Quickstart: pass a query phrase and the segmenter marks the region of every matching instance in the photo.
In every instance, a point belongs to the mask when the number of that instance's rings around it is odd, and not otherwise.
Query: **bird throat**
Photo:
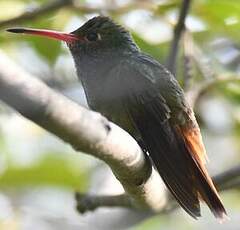
[[[98,52],[86,52],[85,48],[82,49],[82,53],[77,50],[76,51],[70,47],[69,47],[73,57],[77,74],[77,75],[83,86],[90,109],[91,108],[97,110],[95,101],[102,97],[105,85],[104,82],[108,80],[109,73],[115,65],[120,62],[123,56],[116,53],[112,51]]]

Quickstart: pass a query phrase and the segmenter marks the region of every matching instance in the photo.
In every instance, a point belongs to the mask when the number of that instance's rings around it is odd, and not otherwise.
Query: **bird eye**
[[[96,33],[92,33],[94,32],[87,34],[86,38],[87,38],[88,41],[97,41],[99,39],[99,35]]]

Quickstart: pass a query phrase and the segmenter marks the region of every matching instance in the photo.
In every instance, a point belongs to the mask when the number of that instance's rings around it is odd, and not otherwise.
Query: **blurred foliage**
[[[167,55],[167,53],[169,46],[169,42],[165,43],[161,43],[156,45],[154,44],[150,44],[143,39],[137,34],[136,33],[132,33],[133,38],[138,45],[140,49],[144,52],[146,52],[150,54],[155,58],[160,61],[163,62]]]
[[[61,43],[50,39],[47,40],[47,48],[46,45],[46,40],[41,38],[41,37],[32,36],[28,36],[25,38],[27,42],[29,42],[31,46],[38,54],[42,56],[48,61],[51,63],[53,63],[57,60],[56,59],[60,53],[61,50],[60,49]],[[52,28],[52,22],[46,18],[47,19],[41,19],[36,22],[30,23],[26,23],[26,26],[30,26],[34,28]]]
[[[140,48],[154,57],[164,64],[166,60],[171,42],[169,34],[176,22],[176,16],[182,1],[178,0],[154,1],[139,1],[138,8],[128,7],[133,0],[124,1],[78,0],[74,1],[87,7],[83,9],[66,6],[35,18],[7,25],[1,26],[1,22],[17,17],[25,12],[31,12],[35,9],[50,3],[55,0],[0,0],[0,48],[6,52],[24,67],[28,65],[35,69],[34,74],[43,72],[51,78],[55,73],[58,78],[63,78],[57,68],[58,64],[62,68],[70,63],[73,69],[73,63],[66,61],[58,63],[66,52],[66,47],[62,43],[31,36],[16,36],[3,31],[8,27],[19,26],[67,31],[75,29],[94,14],[98,14],[99,12],[88,13],[94,8],[111,8],[108,4],[117,3],[126,4],[124,10],[120,10],[115,6],[117,10],[101,11],[111,16],[117,21],[123,23],[131,30],[134,39]],[[201,50],[203,56],[192,57],[192,78],[189,84],[195,85],[209,76],[203,76],[198,61],[202,61],[214,72],[214,76],[229,74],[239,76],[240,70],[240,2],[236,0],[192,0],[190,15],[187,21],[187,28],[195,45]],[[5,135],[4,131],[0,129],[0,189],[13,188],[17,189],[32,186],[53,186],[70,188],[72,190],[86,190],[90,178],[87,166],[83,168],[84,162],[79,161],[70,154],[53,151],[46,153],[35,162],[26,167],[10,163],[14,156],[10,150],[6,150],[5,139],[1,137]],[[231,119],[234,119],[234,127],[233,134],[238,150],[240,149],[239,141],[240,135],[240,112],[238,108],[240,101],[240,86],[234,83],[217,85],[210,93],[220,99],[224,98],[233,107]],[[156,216],[148,219],[133,230],[156,229],[175,229],[176,222],[174,213],[172,217]],[[159,27],[160,33],[154,43],[145,36],[142,24],[146,25],[151,28],[156,29],[153,25],[158,21],[164,25],[163,29]],[[180,44],[177,76],[182,82],[184,78],[183,63],[184,50],[182,41]],[[194,229],[188,221],[178,222],[178,229]],[[134,26],[123,19],[133,14],[135,15]],[[218,41],[223,38],[230,42],[224,43],[212,44],[213,41]],[[237,203],[239,198],[237,192],[230,202]],[[2,156],[8,159],[6,166],[2,162]],[[154,5],[154,7],[146,7],[145,2]],[[12,147],[16,146],[13,140]],[[209,108],[203,112],[208,113]],[[177,220],[182,220],[178,215]],[[3,109],[0,113],[5,113]],[[61,146],[58,151],[61,152]]]
[[[159,230],[159,228],[166,229],[175,229],[177,220],[179,220],[178,223],[177,229],[180,230],[184,230],[188,229],[188,230],[192,229],[190,224],[180,219],[181,217],[173,215],[172,217],[168,218],[166,217],[168,216],[161,216],[157,215],[153,217],[148,219],[145,221],[139,226],[131,230],[144,230],[148,229],[155,230]]]
[[[84,191],[87,187],[88,181],[86,180],[87,176],[88,178],[86,169],[80,165],[78,165],[78,169],[71,159],[74,157],[71,155],[67,157],[61,154],[55,153],[51,153],[42,158],[36,163],[27,167],[22,167],[14,165],[9,164],[7,170],[2,173],[0,177],[0,187],[5,188],[16,186],[19,187],[39,185],[40,186],[45,186],[49,185],[63,187],[69,187],[73,189],[80,190]]]
[[[193,10],[194,14],[200,18],[206,23],[208,32],[210,32],[211,36],[216,36],[220,35],[224,36],[226,35],[237,41],[239,41],[240,30],[239,15],[240,9],[240,5],[238,1],[232,0],[200,0],[195,2],[197,3],[193,5]]]
[[[194,32],[194,36],[196,40],[200,40],[203,43],[218,36],[226,36],[235,41],[239,41],[240,35],[240,24],[239,19],[240,5],[238,1],[232,0],[199,0],[193,2],[191,10],[191,15],[204,25],[205,29],[201,31]],[[22,23],[25,26],[41,28],[58,29],[63,30],[66,25],[68,25],[74,17],[78,17],[81,15],[81,9],[72,11],[67,7],[64,9],[58,10],[32,20],[27,20]],[[30,11],[37,7],[41,7],[45,3],[50,1],[5,0],[1,0],[0,4],[1,12],[1,20],[5,20],[19,15],[27,10]],[[29,43],[29,45],[33,48],[48,61],[52,64],[56,60],[60,53],[60,43],[54,41],[48,40],[46,50],[46,42],[44,39],[33,37],[29,37],[24,39]],[[181,1],[174,0],[170,0],[165,4],[160,4],[154,11],[154,15],[161,17],[166,19],[170,12],[174,12],[179,9]],[[140,37],[138,38],[135,34],[135,38],[141,48],[156,57],[166,57],[166,53],[162,49],[163,45],[161,44],[153,46],[153,45],[143,41]],[[14,36],[4,34],[1,38],[3,47],[5,43],[14,42],[14,40],[20,38],[14,38]],[[119,17],[120,15],[113,13],[114,17]],[[110,16],[111,12],[109,12]]]

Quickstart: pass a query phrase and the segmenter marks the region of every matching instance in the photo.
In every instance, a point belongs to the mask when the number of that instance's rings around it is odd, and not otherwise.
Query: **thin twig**
[[[126,194],[116,195],[92,195],[88,194],[76,193],[76,204],[78,212],[82,214],[89,211],[93,211],[101,207],[119,207],[135,209],[136,211],[136,207],[132,201],[131,197]],[[222,192],[231,189],[240,189],[240,166],[236,166],[217,175],[212,178],[218,190]],[[169,194],[171,198],[164,208],[159,212],[163,214],[165,213],[168,214],[180,206],[173,197]]]
[[[168,3],[163,3],[160,5],[153,4],[153,3],[146,1],[134,1],[127,4],[121,5],[123,6],[116,7],[116,5],[107,5],[103,7],[99,7],[91,6],[75,1],[74,0],[72,6],[71,4],[71,9],[75,11],[75,13],[110,13],[114,15],[120,15],[128,12],[132,10],[140,9],[144,9],[152,11],[158,10],[157,9],[162,6],[161,5],[166,6],[167,4]]]
[[[192,35],[191,38],[193,46],[193,59],[196,64],[196,66],[200,72],[203,78],[203,79],[207,79],[214,78],[216,75],[213,68],[212,69],[210,58],[205,55],[203,51],[193,40]]]
[[[238,75],[231,76],[225,75],[210,79],[208,79],[200,83],[199,83],[188,91],[186,94],[189,104],[194,108],[195,105],[199,103],[198,102],[202,96],[209,92],[214,88],[222,84],[237,83],[239,84],[240,82],[240,76]]]
[[[193,78],[194,74],[194,67],[196,67],[199,71],[201,75],[204,80],[208,80],[216,76],[217,75],[213,70],[210,65],[208,58],[206,57],[201,49],[194,41],[191,33],[186,29],[185,30],[183,36],[183,43],[184,71],[183,86],[184,90],[188,91],[190,86],[190,80]]]
[[[7,20],[1,21],[0,22],[0,28],[16,24],[20,24],[25,21],[28,20],[32,20],[49,13],[60,9],[64,7],[69,6],[72,4],[72,0],[56,0],[40,7],[38,7],[34,9],[31,11],[27,11],[22,14],[18,16]]]
[[[193,77],[194,73],[193,72],[193,45],[190,33],[188,32],[190,31],[185,30],[183,36],[183,83],[182,85],[184,90],[188,90],[190,86],[190,82]]]
[[[84,213],[88,211],[93,211],[98,208],[101,207],[118,207],[133,208],[134,206],[131,199],[128,195],[124,194],[118,195],[93,195],[78,193],[78,192],[75,194],[76,204],[77,202],[76,207],[79,213],[83,214]]]
[[[213,181],[215,182],[216,186],[220,192],[221,191],[236,188],[240,188],[240,166],[238,165],[224,172],[213,177]]]
[[[42,16],[60,9],[66,7],[70,8],[70,9],[76,13],[86,14],[89,13],[103,13],[107,12],[113,14],[118,14],[118,15],[137,9],[145,9],[153,11],[158,10],[161,6],[165,7],[169,4],[168,2],[159,4],[154,4],[149,2],[139,1],[132,2],[128,4],[118,7],[112,6],[98,7],[90,6],[86,4],[79,3],[79,1],[69,0],[56,0],[47,4],[34,9],[31,11],[22,13],[22,14],[16,17],[2,21],[0,21],[0,28],[16,24],[20,24],[27,20],[33,20],[38,18]]]
[[[178,51],[179,42],[181,38],[182,32],[184,31],[185,27],[185,20],[189,10],[190,6],[191,0],[183,0],[183,2],[181,6],[180,12],[177,24],[174,29],[174,35],[173,40],[171,44],[170,52],[167,60],[166,67],[173,73],[175,73],[176,69],[176,63]]]

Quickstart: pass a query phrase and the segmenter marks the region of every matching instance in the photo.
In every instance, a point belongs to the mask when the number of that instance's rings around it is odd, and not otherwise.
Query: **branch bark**
[[[117,207],[132,208],[134,207],[129,196],[125,194],[117,195],[90,195],[86,194],[76,193],[75,197],[76,199],[76,203],[77,203],[76,207],[79,213],[83,214],[84,213],[88,211],[93,211],[98,208],[101,207]]]
[[[0,99],[16,110],[25,117],[52,133],[71,145],[74,149],[85,152],[106,162],[111,168],[114,174],[123,186],[127,194],[131,197],[134,208],[149,209],[155,211],[159,211],[167,204],[168,196],[164,185],[158,173],[152,167],[149,161],[145,159],[145,156],[136,142],[128,133],[109,121],[98,113],[85,109],[62,95],[58,94],[43,83],[25,72],[13,63],[2,53],[0,53]]]

